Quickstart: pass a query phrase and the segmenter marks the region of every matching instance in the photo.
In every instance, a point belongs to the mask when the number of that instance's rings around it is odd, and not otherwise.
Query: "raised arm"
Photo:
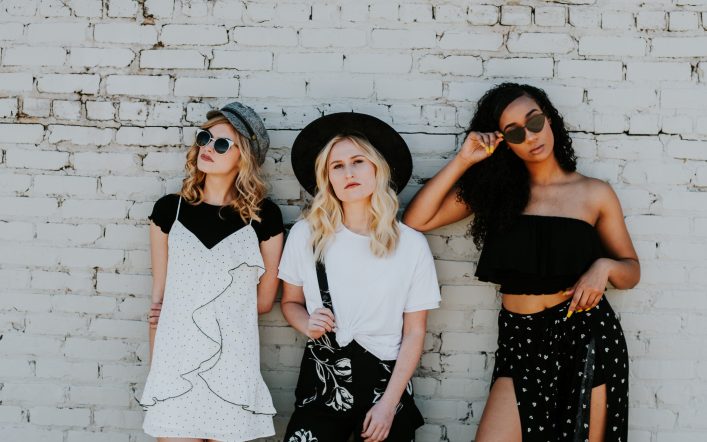
[[[152,274],[151,306],[148,320],[149,324],[150,355],[152,358],[152,351],[154,344],[154,340],[163,298],[166,281],[168,254],[168,235],[163,232],[159,226],[151,222],[150,227],[151,260]]]
[[[260,243],[260,249],[263,259],[265,267],[265,272],[261,277],[257,289],[257,306],[258,314],[262,314],[270,312],[274,303],[280,283],[277,274],[283,248],[284,238],[284,234],[280,233]]]
[[[403,222],[414,229],[424,232],[459,221],[471,214],[471,209],[463,202],[458,199],[456,183],[471,166],[493,154],[498,144],[503,140],[500,133],[486,133],[470,132],[458,153],[431,179],[426,183],[409,204],[403,216]]]

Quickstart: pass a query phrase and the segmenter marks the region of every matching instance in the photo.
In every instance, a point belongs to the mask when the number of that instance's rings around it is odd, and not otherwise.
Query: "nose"
[[[354,175],[353,167],[349,165],[346,165],[345,168],[345,173],[347,178],[349,177],[353,177]]]
[[[535,142],[538,138],[539,133],[536,133],[531,131],[526,127],[524,130],[526,134],[526,141],[531,142]]]

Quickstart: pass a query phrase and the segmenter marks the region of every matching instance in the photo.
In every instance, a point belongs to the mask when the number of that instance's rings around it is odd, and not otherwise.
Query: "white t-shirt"
[[[393,254],[380,259],[371,253],[369,237],[357,234],[342,226],[327,250],[324,261],[337,325],[336,340],[343,347],[354,339],[363,347],[381,360],[396,360],[402,339],[403,313],[438,308],[441,297],[432,255],[425,237],[420,233],[399,222],[401,234],[398,245]],[[279,268],[279,278],[288,283],[303,287],[307,309],[310,314],[318,308],[323,307],[318,284],[312,247],[310,243],[311,231],[308,221],[301,220],[293,226],[288,236]]]

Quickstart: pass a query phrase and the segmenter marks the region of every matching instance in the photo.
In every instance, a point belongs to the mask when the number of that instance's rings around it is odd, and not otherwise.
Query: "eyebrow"
[[[540,111],[540,109],[535,108],[531,110],[525,115],[526,120],[528,117],[528,116],[532,114],[533,112]],[[512,123],[510,123],[503,128],[504,131],[509,127],[517,124],[514,122]]]
[[[353,159],[360,157],[365,158],[367,158],[362,154],[357,154],[350,157],[348,158]],[[333,160],[329,162],[330,166],[332,164],[338,163],[344,161],[342,160]]]

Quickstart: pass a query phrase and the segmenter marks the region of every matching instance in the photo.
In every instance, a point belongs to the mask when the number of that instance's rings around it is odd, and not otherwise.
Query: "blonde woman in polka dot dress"
[[[146,412],[143,427],[146,433],[162,441],[245,441],[274,435],[272,417],[275,413],[270,394],[260,373],[258,315],[271,310],[278,287],[277,270],[283,246],[283,225],[279,208],[265,197],[266,187],[259,173],[269,144],[268,135],[261,119],[252,109],[239,103],[230,103],[221,109],[210,112],[187,155],[186,174],[180,194],[167,195],[158,200],[150,217],[151,254],[153,273],[152,307],[150,313],[151,367],[140,402]]]

